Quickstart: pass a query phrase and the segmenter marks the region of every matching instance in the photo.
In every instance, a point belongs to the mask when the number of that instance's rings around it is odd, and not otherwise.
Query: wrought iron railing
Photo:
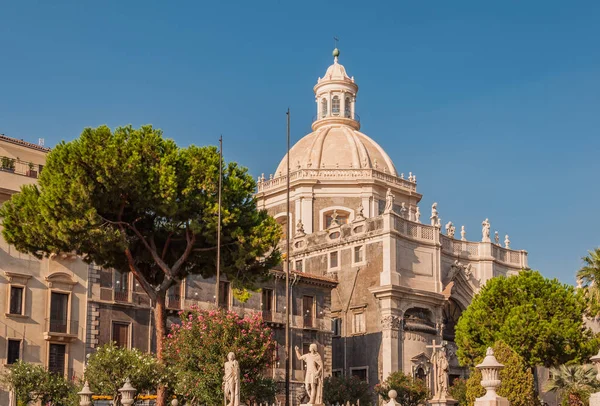
[[[4,156],[0,156],[0,171],[12,173],[30,177],[34,178],[38,178],[43,168],[43,165],[35,164],[30,162],[22,161],[17,158],[15,158]]]

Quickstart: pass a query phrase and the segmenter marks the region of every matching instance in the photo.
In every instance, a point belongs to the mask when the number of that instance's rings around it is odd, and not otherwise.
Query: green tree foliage
[[[136,130],[130,126],[118,128],[113,132],[106,126],[86,128],[78,139],[57,145],[48,156],[38,186],[26,186],[0,209],[4,239],[20,251],[39,256],[62,252],[75,252],[89,262],[133,273],[155,305],[158,359],[162,358],[162,340],[166,333],[165,300],[167,290],[192,273],[207,277],[214,276],[216,267],[219,155],[215,147],[179,147],[171,140],[163,138],[162,132],[146,125]],[[281,232],[279,225],[263,211],[257,211],[254,197],[255,182],[246,169],[231,161],[223,167],[221,271],[236,288],[254,288],[256,281],[266,277],[269,269],[279,262],[280,256],[276,248]]]
[[[232,311],[214,310],[201,310],[194,306],[188,311],[180,312],[180,324],[174,324],[165,342],[165,359],[175,382],[174,390],[178,397],[184,399],[191,404],[221,404],[224,396],[222,384],[224,364],[227,360],[228,353],[233,351],[239,363],[242,383],[240,394],[242,401],[273,402],[275,393],[275,384],[262,373],[275,362],[276,343],[273,338],[273,333],[265,324],[259,314],[244,319]]]
[[[501,340],[505,342],[521,356],[528,367],[539,365],[551,366],[561,364],[571,360],[587,359],[597,348],[598,340],[594,338],[592,332],[585,328],[583,318],[585,303],[582,296],[576,293],[572,286],[561,284],[558,280],[544,278],[538,271],[524,270],[515,276],[491,278],[474,299],[457,323],[455,340],[458,347],[457,355],[461,364],[471,366],[476,364],[476,360],[484,356],[486,348]]]
[[[522,357],[501,340],[493,345],[494,354],[497,360],[506,367],[500,371],[501,386],[496,390],[499,395],[505,397],[511,402],[511,406],[530,406],[538,404],[535,392],[534,378],[531,369],[527,366]],[[473,368],[470,376],[467,382],[466,399],[468,405],[473,405],[476,398],[485,395],[485,390],[481,385],[482,375],[478,369]],[[483,356],[476,360],[477,365],[483,361]]]
[[[550,392],[557,392],[563,406],[579,406],[588,403],[590,394],[594,392],[600,388],[599,383],[596,378],[596,371],[592,368],[588,366],[574,365],[561,365],[560,367],[550,369],[552,377],[548,380],[544,389]]]
[[[23,406],[27,405],[31,402],[39,402],[43,405],[52,406],[74,406],[78,404],[77,390],[74,384],[63,377],[64,376],[48,372],[43,366],[19,361],[8,368],[1,378],[4,387],[14,391],[18,404]]]
[[[454,399],[458,401],[458,406],[467,406],[468,404],[466,395],[467,387],[467,380],[462,378],[458,378],[453,381],[452,385],[449,389],[449,393]]]
[[[95,394],[112,396],[115,405],[119,405],[120,395],[118,390],[123,386],[128,377],[139,395],[154,390],[161,381],[165,373],[164,368],[152,354],[144,353],[137,349],[129,349],[116,346],[113,342],[101,346],[89,357],[85,372],[85,379],[89,382],[91,389]]]
[[[429,399],[430,395],[427,385],[422,379],[415,379],[409,375],[405,374],[401,371],[397,371],[390,374],[382,384],[377,384],[374,389],[376,393],[384,398],[384,400],[389,401],[388,392],[395,389],[398,395],[396,401],[403,406],[418,406],[425,403],[426,400]]]
[[[589,251],[588,255],[582,258],[583,262],[583,265],[577,273],[577,278],[584,290],[584,294],[587,304],[588,316],[593,317],[600,315],[600,248],[596,248],[595,250]]]
[[[356,405],[358,400],[361,405],[368,405],[372,404],[373,398],[373,393],[367,382],[362,380],[355,376],[347,377],[338,377],[332,376],[324,379],[323,396],[324,403],[333,405],[336,404],[345,405],[347,402]]]

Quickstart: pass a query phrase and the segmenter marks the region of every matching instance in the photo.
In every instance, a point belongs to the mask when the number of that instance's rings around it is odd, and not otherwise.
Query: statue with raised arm
[[[240,406],[240,370],[238,361],[235,358],[235,354],[230,351],[227,357],[228,361],[224,365],[224,370],[225,372],[223,380],[223,385],[226,401],[229,400],[228,406]]]
[[[317,350],[317,345],[313,343],[309,347],[309,353],[303,355],[301,354],[298,346],[295,346],[296,355],[298,359],[304,361],[306,365],[305,380],[305,387],[310,399],[308,404],[313,405],[321,405],[323,402],[322,398],[323,390],[323,362],[321,357]]]

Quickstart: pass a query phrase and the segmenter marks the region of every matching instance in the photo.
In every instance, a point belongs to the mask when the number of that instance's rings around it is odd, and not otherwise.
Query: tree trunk
[[[166,309],[165,307],[166,291],[158,291],[154,314],[156,333],[156,343],[157,357],[159,362],[164,363],[163,358],[163,344],[166,333]],[[157,389],[157,397],[156,406],[167,406],[167,393],[165,385],[160,385]]]

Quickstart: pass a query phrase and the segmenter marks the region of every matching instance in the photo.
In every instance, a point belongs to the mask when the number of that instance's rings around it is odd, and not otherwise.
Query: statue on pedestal
[[[402,202],[401,204],[400,213],[400,217],[403,218],[407,219],[408,218],[407,213],[407,209],[405,203],[406,202]]]
[[[508,235],[505,236],[504,244],[505,242],[505,247],[506,249],[510,249],[510,240]]]
[[[447,236],[450,238],[454,238],[455,232],[455,227],[452,222],[448,222],[445,227]]]
[[[437,350],[433,355],[431,361],[434,367],[434,384],[435,394],[434,398],[440,399],[444,399],[447,395],[448,385],[448,377],[449,363],[448,359],[446,355],[446,348],[442,347]]]
[[[500,241],[500,239],[498,231],[495,231],[495,238],[494,236],[495,244],[498,245],[499,245]]]
[[[223,383],[225,398],[226,402],[228,400],[227,406],[240,406],[240,370],[238,361],[235,358],[235,354],[231,351],[227,357],[228,361],[224,365],[225,375],[224,373]]]
[[[419,207],[417,205],[415,215],[415,222],[420,223],[420,217],[421,215]]]
[[[386,194],[386,203],[384,211],[384,213],[391,213],[393,209],[393,206],[394,196],[392,193],[390,188],[388,188]]]
[[[461,241],[465,241],[467,240],[466,237],[466,232],[465,227],[463,224],[461,227]]]
[[[486,218],[482,223],[482,242],[491,242],[490,237],[490,224],[488,219]]]
[[[431,216],[430,218],[432,227],[433,226],[437,226],[438,224],[438,217],[437,202],[435,202],[432,204],[431,211]]]
[[[323,362],[321,356],[317,351],[317,347],[314,343],[309,346],[309,353],[302,355],[299,350],[299,346],[295,346],[296,355],[298,359],[304,361],[306,365],[305,380],[305,387],[310,399],[309,402],[310,405],[319,405],[323,404],[322,396],[323,390]]]

